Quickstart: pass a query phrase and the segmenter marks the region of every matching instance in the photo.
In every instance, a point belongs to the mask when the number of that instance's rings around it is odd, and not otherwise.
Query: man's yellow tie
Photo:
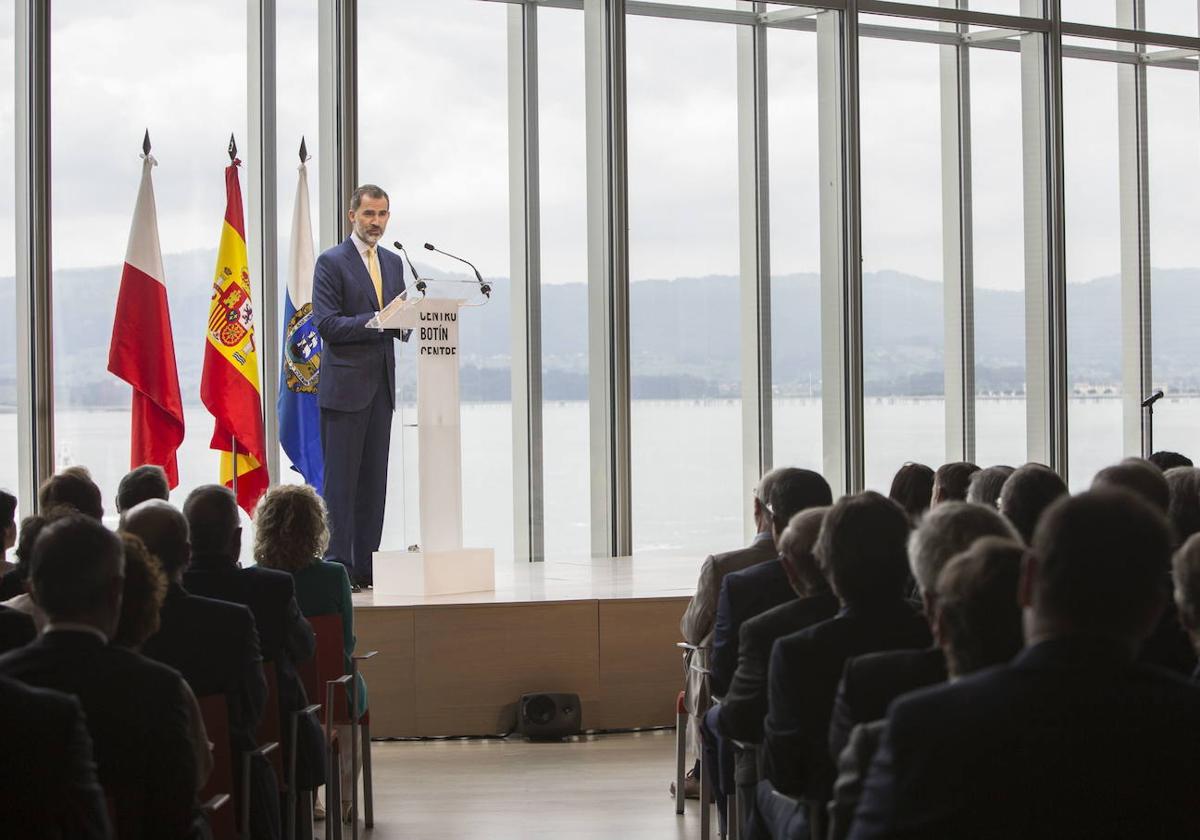
[[[369,274],[373,283],[379,305],[382,310],[383,304],[383,300],[382,279],[375,245],[367,249]]]

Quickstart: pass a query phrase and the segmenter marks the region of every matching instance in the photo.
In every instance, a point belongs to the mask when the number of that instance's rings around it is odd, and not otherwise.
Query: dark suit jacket
[[[722,695],[727,692],[736,668],[741,625],[747,620],[775,606],[796,599],[796,594],[791,587],[778,556],[725,576],[722,582],[713,633],[712,655],[710,661],[710,684],[713,694]]]
[[[718,712],[721,735],[737,740],[757,744],[763,738],[763,721],[768,709],[767,688],[768,667],[772,646],[776,639],[833,617],[838,609],[837,599],[829,592],[808,598],[796,599],[772,608],[746,621],[741,627],[737,668]]]
[[[117,797],[116,834],[120,837],[175,838],[189,835],[197,778],[189,732],[188,713],[178,674],[166,666],[122,648],[107,645],[89,632],[53,631],[27,646],[0,657],[0,673],[33,686],[52,689],[76,696],[86,716],[86,725],[93,740],[100,781],[107,790],[142,791],[143,797],[139,815],[127,810],[125,798]]]
[[[851,657],[879,650],[926,647],[932,642],[925,618],[904,600],[884,604],[846,607],[834,618],[780,639],[774,645],[769,667],[769,707],[763,730],[762,773],[780,791],[792,797],[826,800],[831,793],[835,770],[828,751],[829,727],[834,699],[845,661]]]
[[[321,407],[344,411],[359,411],[369,406],[379,387],[386,387],[394,407],[395,387],[395,364],[392,341],[402,337],[399,330],[379,331],[367,328],[366,324],[380,307],[371,278],[352,238],[348,237],[338,245],[322,253],[317,259],[314,272],[312,304],[315,324],[322,341],[321,372],[318,391],[318,402]],[[405,289],[403,263],[399,255],[377,247],[382,279],[384,306]]]
[[[6,607],[0,606],[0,654],[22,647],[35,639],[37,634],[32,617],[19,611]]]
[[[1131,838],[1200,837],[1200,741],[1200,688],[1171,673],[1137,664],[1116,643],[1102,639],[1066,638],[1039,643],[1020,654],[1011,665],[986,670],[946,685],[929,688],[902,698],[892,706],[882,743],[874,760],[850,836],[859,840],[881,837],[1064,838]]]
[[[945,658],[941,650],[935,647],[924,650],[898,650],[866,654],[852,658],[846,662],[835,700],[829,734],[829,747],[832,760],[836,763],[847,743],[851,731],[856,725],[884,718],[889,706],[898,697],[909,692],[947,681],[947,671]]]
[[[189,594],[179,583],[171,583],[160,613],[160,629],[142,647],[143,654],[179,670],[197,697],[223,693],[228,701],[232,752],[235,756],[256,746],[255,733],[261,718],[266,699],[267,687],[254,617],[249,608],[243,605]]]
[[[98,840],[109,837],[109,826],[103,790],[97,779],[91,741],[78,700],[66,694],[29,687],[12,679],[0,678],[0,741],[3,757],[0,761],[0,826],[12,836],[33,840],[64,840],[68,838]]]
[[[1187,632],[1180,623],[1177,608],[1173,599],[1167,599],[1163,614],[1151,636],[1144,642],[1137,660],[1143,664],[1165,668],[1181,675],[1189,675],[1197,666],[1197,657]]]

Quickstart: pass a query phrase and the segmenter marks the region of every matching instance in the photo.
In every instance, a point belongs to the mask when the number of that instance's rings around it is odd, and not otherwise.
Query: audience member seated
[[[116,803],[116,837],[192,837],[196,772],[188,731],[188,713],[178,674],[165,666],[107,642],[117,629],[122,595],[124,559],[122,541],[93,518],[74,513],[45,526],[36,543],[31,566],[31,594],[49,618],[43,636],[31,644],[0,657],[0,673],[31,685],[70,693],[79,699],[93,740],[100,781]]]
[[[1102,469],[1093,479],[1092,490],[1123,489],[1151,504],[1166,515],[1170,507],[1170,489],[1166,478],[1160,470],[1144,459],[1126,458],[1118,464]],[[1197,665],[1197,656],[1180,622],[1173,600],[1167,599],[1159,624],[1143,644],[1139,658],[1142,662],[1159,666],[1189,676]],[[1178,543],[1172,534],[1173,544]]]
[[[997,509],[1001,490],[1005,482],[1016,470],[1010,466],[999,465],[985,468],[972,474],[969,481],[966,501],[974,504],[978,504]]]
[[[160,612],[167,588],[167,580],[156,557],[149,552],[143,542],[136,535],[125,533],[121,535],[124,547],[124,581],[120,617],[111,644],[141,653],[143,644],[159,628]],[[212,755],[199,704],[187,682],[180,676],[181,689],[187,703],[189,715],[189,734],[197,770],[197,791],[203,788],[212,769]]]
[[[1171,557],[1171,539],[1165,515],[1128,491],[1092,491],[1054,504],[1038,528],[1020,582],[1027,648],[1010,664],[901,698],[891,708],[881,745],[872,765],[850,835],[855,840],[886,837],[1057,838],[1200,837],[1200,815],[1195,786],[1200,774],[1200,753],[1191,734],[1200,731],[1200,689],[1183,678],[1136,662],[1139,645],[1154,630],[1168,597],[1165,584]]]
[[[42,483],[38,494],[39,510],[44,511],[53,506],[61,505],[70,507],[82,514],[101,521],[104,514],[101,491],[84,467],[71,467],[48,479]]]
[[[33,619],[30,615],[8,607],[0,606],[0,654],[22,647],[35,639],[37,632]]]
[[[1174,536],[1178,544],[1183,544],[1194,534],[1200,532],[1200,469],[1192,467],[1174,467],[1164,473],[1169,491],[1168,517],[1174,529]]]
[[[936,584],[937,617],[933,627],[937,643],[943,654],[949,676],[954,679],[997,665],[1007,664],[1022,648],[1022,612],[1018,604],[1018,585],[1025,548],[1019,541],[997,537],[985,537],[974,542],[970,549],[952,559],[942,570]],[[855,726],[838,760],[839,772],[834,788],[829,835],[830,840],[843,840],[849,830],[865,779],[887,722],[880,718]]]
[[[756,536],[747,547],[707,557],[701,567],[695,595],[691,599],[680,621],[680,630],[685,642],[701,648],[685,656],[685,705],[689,714],[689,744],[696,758],[696,763],[685,778],[685,793],[691,799],[699,796],[697,772],[700,759],[698,722],[710,706],[703,670],[708,669],[713,638],[713,629],[722,582],[726,575],[777,557],[779,553],[775,544],[771,519],[767,506],[776,478],[784,471],[777,469],[764,474],[753,494],[753,508]],[[674,781],[670,792],[674,796]]]
[[[914,526],[929,508],[931,503],[935,478],[934,470],[923,463],[907,462],[897,471],[890,486],[889,497],[903,508]]]
[[[1002,487],[999,502],[999,511],[1016,529],[1025,544],[1031,543],[1036,526],[1045,510],[1060,497],[1068,495],[1068,489],[1063,478],[1044,464],[1028,463],[1016,469]]]
[[[837,612],[838,604],[812,553],[828,507],[807,509],[793,516],[780,538],[780,559],[796,598],[744,621],[739,634],[738,663],[728,690],[719,706],[710,709],[704,720],[705,734],[714,739],[731,739],[756,744],[762,740],[762,723],[767,710],[767,668],[772,646],[776,639],[832,617]],[[737,755],[735,774],[737,789],[747,802],[753,802],[753,787],[757,782],[757,757],[748,752]],[[728,749],[728,744],[721,740],[721,748]]]
[[[116,498],[117,514],[122,514],[144,501],[156,499],[165,501],[169,499],[169,485],[166,474],[162,467],[155,465],[142,465],[130,471],[119,482]]]
[[[33,620],[36,631],[40,633],[45,623],[45,615],[27,591],[30,564],[36,540],[42,529],[49,523],[65,516],[77,513],[74,508],[64,505],[56,505],[43,510],[41,514],[30,516],[22,520],[19,540],[16,552],[17,564],[13,572],[5,576],[5,581],[12,581],[17,591],[0,605],[27,615]]]
[[[935,507],[940,504],[949,501],[965,501],[971,476],[981,469],[977,464],[964,461],[946,463],[937,469],[935,474],[934,485],[932,493],[931,507]]]
[[[710,661],[710,685],[714,694],[720,696],[726,692],[736,667],[740,629],[746,620],[795,597],[782,562],[776,557],[725,576],[721,584],[713,632],[713,652]],[[796,468],[779,469],[766,506],[770,515],[773,540],[776,544],[793,515],[809,508],[828,506],[832,501],[832,492],[824,478],[814,471]]]
[[[1186,456],[1176,452],[1168,451],[1159,451],[1150,455],[1148,460],[1165,473],[1170,469],[1178,467],[1194,467],[1193,461]]]
[[[808,831],[806,807],[789,813],[772,794],[772,788],[793,798],[827,802],[836,772],[828,752],[829,719],[845,660],[872,651],[925,648],[932,642],[927,623],[905,598],[909,572],[906,549],[909,532],[908,518],[897,504],[872,491],[841,498],[827,514],[814,553],[842,607],[835,617],[779,639],[774,645],[769,666],[769,710],[765,721],[762,766],[765,779],[759,783],[757,806],[775,837],[801,836]]]
[[[16,545],[17,533],[16,520],[17,498],[6,491],[0,490],[0,579],[15,568],[15,562],[9,562],[8,553]]]
[[[1192,535],[1174,555],[1173,564],[1174,599],[1181,622],[1187,631],[1195,650],[1200,654],[1200,535]],[[1193,681],[1200,681],[1200,666],[1192,674]]]
[[[290,721],[292,713],[305,707],[308,701],[295,666],[311,658],[315,651],[315,638],[296,601],[292,576],[281,571],[253,566],[241,569],[238,564],[242,535],[236,499],[229,489],[219,485],[206,485],[193,490],[186,499],[183,510],[189,527],[191,550],[190,566],[183,575],[184,586],[191,593],[248,606],[253,614],[264,661],[275,662],[279,695],[280,721]],[[314,722],[308,717],[302,719],[297,754],[297,784],[301,790],[309,790],[325,782],[322,734]],[[291,759],[290,727],[284,727],[285,764]]]
[[[30,840],[107,840],[111,834],[103,790],[98,782],[91,741],[78,700],[64,693],[29,687],[13,679],[0,677],[0,741],[3,745],[3,759],[0,763],[0,822],[5,836]]]
[[[344,664],[345,673],[350,673],[356,641],[350,579],[344,564],[322,560],[329,538],[324,502],[311,486],[305,485],[279,485],[269,490],[260,501],[255,518],[254,558],[260,566],[289,572],[294,580],[299,607],[306,617],[337,614],[342,620]],[[349,791],[353,782],[351,771],[351,750],[345,749],[340,753],[342,790]],[[357,678],[357,710],[360,715],[367,710],[367,686],[360,672]],[[342,804],[344,821],[348,821],[352,802],[347,795]],[[349,743],[350,726],[338,727],[342,743]]]
[[[882,718],[891,702],[899,695],[946,680],[946,663],[941,648],[937,645],[924,650],[899,650],[871,653],[848,660],[837,692],[829,734],[830,757],[836,763],[855,725]],[[938,612],[936,585],[940,574],[953,557],[968,550],[977,540],[986,537],[998,537],[1018,541],[1017,533],[995,509],[965,502],[948,502],[930,511],[909,538],[908,557],[927,622],[933,629]]]
[[[226,697],[229,719],[231,756],[239,756],[257,746],[257,730],[268,694],[254,616],[244,605],[191,594],[182,584],[191,551],[187,522],[182,513],[167,502],[153,498],[123,512],[122,530],[138,536],[158,559],[167,578],[167,588],[159,617],[159,629],[144,642],[144,654],[179,671],[197,697],[222,694]],[[275,792],[278,783],[269,764],[262,762],[254,765],[251,824],[255,837],[274,837],[279,835],[280,817]],[[241,761],[233,762],[240,810]]]

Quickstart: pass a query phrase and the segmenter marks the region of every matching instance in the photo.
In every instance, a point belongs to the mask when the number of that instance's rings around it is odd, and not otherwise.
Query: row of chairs
[[[325,694],[325,703],[313,703],[290,715],[290,742],[295,746],[301,719],[311,717],[325,730],[327,812],[325,840],[342,840],[340,755],[342,748],[336,727],[349,726],[352,775],[351,805],[352,837],[358,840],[358,758],[361,745],[364,794],[364,823],[367,828],[373,827],[373,790],[372,786],[369,713],[352,714],[358,707],[357,687],[359,663],[376,655],[376,650],[353,656],[350,674],[345,673],[342,646],[343,635],[341,617],[336,614],[308,618],[316,637],[316,654],[299,668],[299,674],[310,700]],[[213,743],[214,770],[201,794],[202,810],[209,822],[214,840],[250,840],[251,764],[265,759],[271,763],[285,803],[285,840],[312,840],[312,792],[297,790],[296,748],[291,751],[287,768],[279,745],[282,732],[278,709],[277,677],[274,663],[267,663],[268,698],[258,733],[259,747],[242,755],[242,810],[240,826],[229,803],[234,784],[233,769],[234,756],[230,755],[227,700],[224,694],[198,698],[209,738]]]

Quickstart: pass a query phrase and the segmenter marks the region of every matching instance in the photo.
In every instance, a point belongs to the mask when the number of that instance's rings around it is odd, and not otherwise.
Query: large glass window
[[[865,38],[861,42],[862,208],[866,487],[886,491],[896,470],[907,461],[919,461],[936,467],[944,460],[945,444],[941,162],[939,54],[935,45]]]
[[[61,0],[52,6],[53,59],[51,78],[55,407],[55,466],[86,465],[103,491],[106,511],[114,515],[116,483],[130,466],[130,388],[105,369],[117,293],[140,175],[142,132],[148,128],[159,165],[154,170],[159,226],[187,429],[179,457],[180,485],[173,496],[178,502],[193,487],[218,480],[219,455],[208,448],[213,421],[199,401],[199,384],[215,256],[225,207],[224,167],[231,132],[246,153],[246,6],[234,0],[166,0],[148,16],[144,3],[122,0],[98,4],[81,0]]]
[[[545,548],[548,557],[590,554],[588,366],[586,121],[584,87],[583,15],[576,11],[548,9],[538,11],[540,156],[543,394],[543,457]]]
[[[0,327],[5,337],[0,345],[0,487],[17,495],[18,483],[17,374],[18,351],[16,321],[14,232],[15,228],[14,181],[15,164],[14,27],[14,5],[12,0],[1,0],[0,5],[0,116],[0,202]],[[30,510],[29,499],[18,499],[22,511]]]
[[[806,32],[771,30],[768,34],[768,105],[771,269],[771,327],[774,464],[822,470],[820,258],[820,201],[819,197],[817,51],[815,35]]]
[[[738,196],[737,189],[736,31],[728,25],[629,16],[627,23],[629,190],[630,331],[632,391],[633,538],[635,551],[669,550],[710,551],[717,546],[738,544],[743,538],[741,455]]]
[[[1070,388],[1069,417],[1069,482],[1073,489],[1086,488],[1097,470],[1120,458],[1123,450],[1121,390],[1121,332],[1119,163],[1117,124],[1117,66],[1111,63],[1067,59],[1063,64],[1065,175],[1068,379]]]
[[[359,178],[383,186],[392,196],[392,215],[385,246],[398,238],[415,257],[425,254],[417,269],[434,279],[465,280],[472,277],[466,266],[417,247],[425,241],[472,260],[486,278],[500,278],[487,306],[464,310],[460,330],[464,541],[469,545],[493,547],[501,557],[512,556],[512,440],[511,436],[509,290],[508,201],[507,6],[473,0],[409,0],[403,4],[366,0],[358,6]],[[414,344],[400,348],[397,375],[401,398],[393,426],[391,496],[383,537],[384,547],[400,548],[417,541],[415,403]],[[435,286],[430,290],[442,294],[472,294],[468,286]]]

